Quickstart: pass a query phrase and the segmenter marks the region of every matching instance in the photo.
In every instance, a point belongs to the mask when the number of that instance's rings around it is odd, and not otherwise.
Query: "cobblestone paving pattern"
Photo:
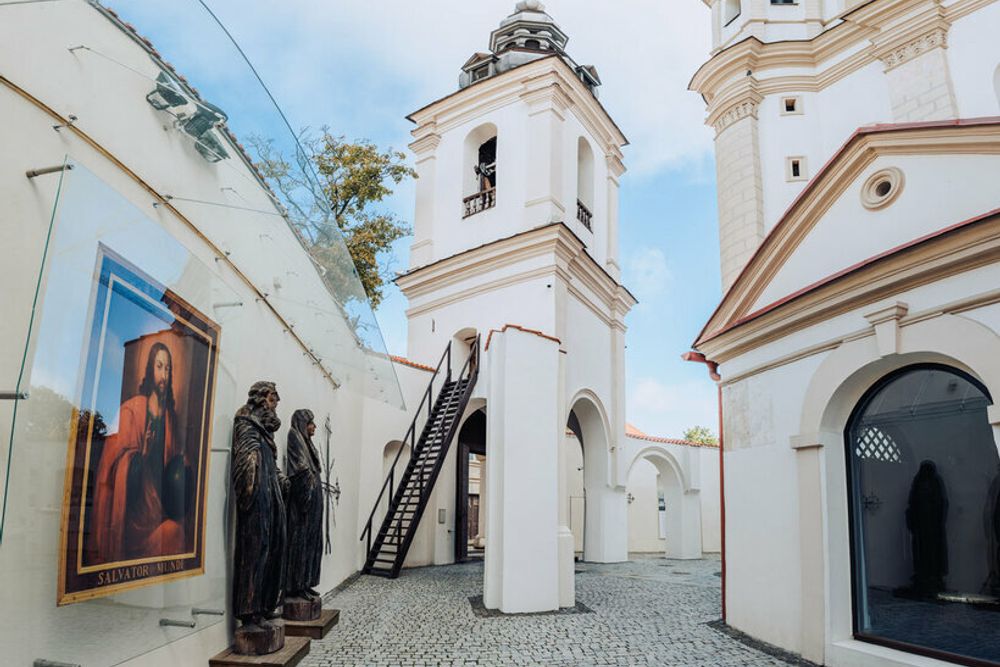
[[[395,581],[365,575],[327,601],[325,606],[341,609],[341,621],[323,641],[315,641],[302,665],[310,667],[347,666],[383,667],[529,665],[549,666],[660,665],[695,667],[789,665],[783,660],[761,653],[705,625],[720,616],[719,560],[683,561],[648,558],[617,564],[577,564],[576,597],[594,613],[481,618],[474,615],[468,598],[482,593],[482,562],[407,570]]]

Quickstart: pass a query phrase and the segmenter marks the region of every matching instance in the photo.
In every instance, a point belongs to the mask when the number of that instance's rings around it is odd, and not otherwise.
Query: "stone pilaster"
[[[763,205],[763,191],[761,173],[757,112],[761,97],[752,91],[710,114],[708,121],[715,129],[718,205],[720,232],[720,256],[723,291],[728,290],[764,238]]]

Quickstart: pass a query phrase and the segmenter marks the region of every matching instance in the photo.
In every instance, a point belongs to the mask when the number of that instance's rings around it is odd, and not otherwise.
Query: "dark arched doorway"
[[[480,408],[468,416],[460,429],[457,441],[456,490],[455,533],[455,562],[462,562],[471,558],[482,558],[485,550],[485,506],[486,434],[486,415],[485,408]]]
[[[883,378],[864,395],[852,414],[845,433],[851,532],[854,615],[854,633],[857,638],[907,651],[969,664],[1000,664],[1000,460],[986,410],[992,401],[985,387],[968,374],[943,365],[907,366]]]

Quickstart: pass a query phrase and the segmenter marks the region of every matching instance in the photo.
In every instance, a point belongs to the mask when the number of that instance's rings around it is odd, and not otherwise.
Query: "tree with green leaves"
[[[712,430],[706,427],[696,425],[685,430],[683,434],[683,439],[692,442],[701,444],[714,445],[718,445],[718,439]]]
[[[383,150],[368,140],[349,141],[324,127],[318,134],[307,130],[300,133],[299,142],[320,181],[324,201],[316,201],[313,177],[299,161],[291,161],[276,148],[271,141],[255,137],[250,140],[258,158],[256,165],[267,182],[278,195],[292,223],[301,235],[323,278],[342,302],[367,297],[374,309],[382,301],[384,285],[393,278],[385,254],[394,242],[410,233],[410,227],[394,214],[377,208],[378,204],[393,193],[393,187],[417,174],[405,161],[405,154],[391,149]],[[365,294],[351,290],[353,272],[357,275]]]

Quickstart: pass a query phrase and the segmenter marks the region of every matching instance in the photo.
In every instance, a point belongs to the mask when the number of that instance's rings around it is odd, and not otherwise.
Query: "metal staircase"
[[[361,537],[362,542],[367,539],[367,557],[363,573],[393,578],[398,576],[451,444],[478,377],[480,340],[477,336],[467,360],[456,378],[452,378],[452,357],[451,342],[446,348],[436,368],[380,492]],[[372,534],[375,516],[384,499],[387,506],[378,534]],[[403,451],[408,448],[411,458],[400,476],[396,472]],[[418,420],[427,413],[418,439]],[[436,384],[440,386],[435,400],[434,393]]]

